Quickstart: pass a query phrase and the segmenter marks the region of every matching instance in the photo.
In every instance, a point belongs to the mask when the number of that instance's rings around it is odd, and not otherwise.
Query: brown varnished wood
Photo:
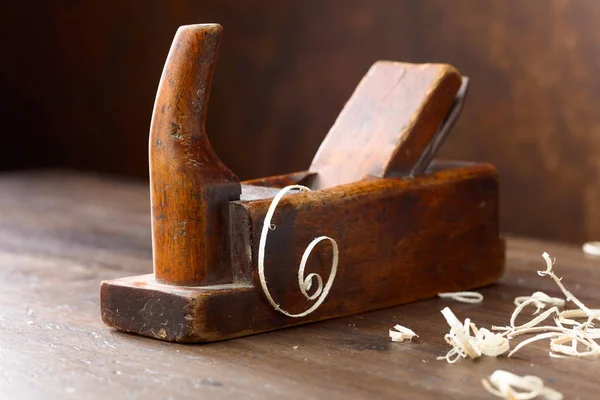
[[[173,287],[156,284],[150,275],[113,280],[102,284],[102,317],[109,326],[169,341],[198,342],[219,340],[391,306],[431,297],[440,292],[465,290],[493,283],[502,275],[504,263],[504,243],[498,236],[498,188],[496,171],[491,165],[480,164],[467,167],[446,169],[412,180],[390,178],[364,181],[315,192],[289,195],[282,199],[272,222],[276,227],[268,236],[265,260],[266,278],[275,301],[289,312],[298,313],[307,309],[312,303],[303,298],[297,286],[298,263],[306,247],[315,236],[327,235],[339,242],[340,266],[328,299],[312,314],[303,318],[290,318],[278,313],[266,300],[257,275],[257,252],[261,229],[271,199],[234,202],[230,206],[237,216],[233,219],[232,234],[240,242],[249,244],[251,252],[237,254],[236,284],[197,288]],[[330,245],[316,248],[309,260],[307,271],[319,273],[325,281],[329,275],[332,255]]]
[[[548,386],[561,391],[567,399],[596,399],[600,363],[578,359],[556,359],[548,357],[548,341],[536,341],[513,357],[481,358],[476,361],[462,360],[452,365],[434,359],[450,349],[443,339],[449,328],[439,311],[448,305],[460,319],[469,318],[479,327],[508,324],[515,297],[542,291],[553,296],[561,296],[554,282],[535,273],[545,267],[540,256],[544,250],[557,259],[555,269],[565,286],[589,307],[600,308],[599,258],[584,255],[580,246],[511,237],[507,240],[506,272],[498,283],[478,290],[485,296],[482,304],[465,304],[434,298],[371,312],[225,341],[195,345],[167,343],[106,328],[98,316],[99,302],[98,283],[103,280],[151,273],[152,257],[148,188],[145,184],[96,176],[54,172],[0,174],[0,332],[1,336],[0,398],[13,400],[44,399],[151,398],[163,399],[198,398],[323,399],[492,399],[479,382],[497,369],[541,377]],[[387,331],[397,323],[410,328],[420,336],[409,343],[392,343]]]
[[[266,277],[277,302],[290,308],[293,313],[301,312],[309,303],[300,295],[295,278],[299,261],[306,247],[314,237],[325,235],[338,241],[341,263],[328,306],[322,306],[324,314],[335,315],[341,310],[355,312],[370,304],[387,304],[410,301],[436,294],[435,281],[444,281],[445,291],[453,291],[462,286],[472,287],[493,282],[501,276],[503,263],[503,246],[498,237],[497,214],[498,185],[496,171],[491,165],[478,165],[465,168],[457,168],[440,171],[417,180],[383,179],[365,181],[317,192],[288,195],[281,200],[271,222],[277,227],[269,233],[265,258]],[[250,240],[256,242],[260,236],[264,218],[271,201],[267,199],[239,203],[247,210],[251,223]],[[331,249],[328,244],[317,248],[307,264],[307,270],[319,272],[324,279],[328,276],[331,263]],[[253,270],[257,269],[258,250],[255,245],[252,256]],[[258,278],[254,273],[254,285],[260,289]]]
[[[163,71],[155,103],[150,135],[150,177],[154,258],[154,269],[157,281],[169,284],[194,286],[231,282],[232,278],[229,262],[228,232],[226,206],[229,201],[239,198],[241,191],[239,180],[216,156],[208,140],[205,125],[207,106],[214,68],[220,44],[222,28],[216,24],[182,26],[176,34]]]
[[[379,61],[370,68],[346,104],[322,143],[310,166],[309,170],[318,172],[313,188],[320,189],[358,181],[369,175],[379,177],[408,175],[419,159],[428,144],[450,110],[461,83],[461,76],[453,66],[441,64],[413,64],[384,61]]]
[[[208,97],[221,31],[219,24],[182,26],[175,36],[160,83],[151,126],[150,143],[151,192],[154,274],[106,281],[101,286],[101,315],[107,326],[168,341],[201,342],[220,340],[387,307],[433,296],[440,291],[463,290],[492,283],[501,276],[504,264],[504,242],[499,238],[497,172],[488,164],[454,165],[414,177],[412,173],[453,105],[462,78],[450,65],[415,65],[378,61],[361,82],[316,156],[310,172],[301,172],[240,183],[212,151],[204,126]],[[285,196],[271,221],[277,228],[268,240],[266,281],[270,282],[270,292],[288,313],[298,314],[313,306],[303,298],[297,284],[298,264],[307,245],[317,236],[326,235],[339,244],[340,272],[326,303],[315,303],[315,312],[298,319],[278,313],[267,301],[266,290],[259,280],[259,248],[266,215],[281,185],[306,183],[318,191]],[[321,245],[310,258],[306,270],[328,279],[331,249]]]

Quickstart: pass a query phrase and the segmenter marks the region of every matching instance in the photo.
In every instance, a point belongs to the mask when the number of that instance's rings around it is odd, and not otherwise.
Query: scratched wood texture
[[[539,376],[570,399],[595,399],[600,362],[548,358],[545,343],[534,344],[512,360],[487,358],[474,362],[463,360],[453,366],[434,359],[448,350],[442,336],[448,329],[439,310],[449,305],[460,318],[469,317],[482,326],[507,323],[513,298],[540,290],[558,294],[553,282],[534,273],[543,266],[540,254],[545,250],[557,257],[556,271],[564,277],[563,282],[589,306],[600,307],[600,259],[584,256],[576,246],[514,238],[508,241],[508,269],[500,283],[482,290],[486,301],[477,306],[436,299],[249,337],[205,345],[178,345],[126,334],[107,328],[100,320],[98,290],[100,280],[145,273],[151,270],[150,219],[147,185],[65,173],[5,174],[0,181],[0,399],[57,399],[140,398],[161,399],[209,398],[290,399],[455,398],[493,399],[482,390],[479,380],[497,369]],[[421,336],[412,343],[390,343],[386,330],[397,323],[413,328]]]
[[[167,59],[158,89],[151,123],[149,147],[151,200],[155,249],[154,266],[157,280],[164,283],[183,285],[207,285],[231,282],[232,275],[223,260],[227,259],[227,221],[223,211],[223,203],[240,198],[241,190],[239,179],[221,161],[214,152],[207,137],[205,122],[211,85],[223,28],[217,24],[208,24],[200,26],[188,26],[178,29]]]
[[[493,283],[503,275],[505,244],[498,236],[497,176],[494,167],[484,164],[462,166],[446,164],[446,169],[413,180],[391,179],[373,179],[318,192],[299,193],[281,198],[271,223],[277,226],[269,235],[265,252],[265,278],[274,301],[289,313],[300,314],[314,304],[303,297],[298,286],[298,262],[315,236],[328,235],[337,241],[340,259],[339,270],[327,299],[314,313],[302,318],[290,318],[274,311],[264,296],[258,274],[258,244],[267,211],[278,189],[272,190],[268,199],[230,203],[231,254],[225,254],[232,261],[222,266],[233,278],[234,285],[183,289],[177,286],[155,285],[149,274],[104,282],[101,291],[102,318],[108,326],[170,341],[187,342],[213,341],[377,309],[433,297],[438,293],[473,289]],[[331,273],[332,251],[330,244],[317,246],[307,260],[305,275],[316,272],[326,283]],[[164,244],[154,240],[154,249]]]
[[[431,142],[436,142],[433,138],[450,111],[461,84],[461,75],[453,66],[442,64],[423,64],[415,65],[406,63],[379,61],[372,65],[342,109],[317,151],[308,170],[319,172],[311,189],[321,189],[359,181],[369,175],[377,177],[410,176]]]

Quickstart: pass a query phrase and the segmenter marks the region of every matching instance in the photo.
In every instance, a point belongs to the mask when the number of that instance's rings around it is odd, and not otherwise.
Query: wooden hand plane
[[[221,340],[382,308],[433,297],[439,292],[462,291],[493,283],[503,273],[505,246],[499,235],[497,170],[489,164],[432,160],[460,111],[468,82],[453,66],[442,64],[412,64],[382,61],[375,63],[361,81],[327,135],[307,171],[243,182],[220,161],[211,148],[205,129],[208,97],[223,28],[216,24],[182,26],[176,33],[159,85],[150,130],[150,182],[154,273],[101,282],[101,311],[104,322],[111,327],[164,340],[182,342],[203,342]],[[315,238],[329,238],[313,245]]]

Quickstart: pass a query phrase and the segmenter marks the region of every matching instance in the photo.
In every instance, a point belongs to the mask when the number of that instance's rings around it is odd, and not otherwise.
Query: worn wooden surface
[[[439,310],[449,305],[460,318],[470,317],[477,325],[506,324],[514,297],[542,290],[558,296],[554,283],[535,274],[543,265],[540,255],[544,250],[557,257],[556,272],[564,277],[563,282],[589,306],[600,307],[600,259],[584,256],[577,246],[518,239],[508,240],[508,269],[500,283],[481,290],[486,299],[482,305],[469,305],[438,299],[218,343],[203,345],[178,345],[122,333],[106,328],[99,316],[98,284],[103,279],[151,272],[151,243],[148,186],[71,174],[7,175],[0,178],[0,335],[0,397],[8,399],[58,399],[139,398],[163,399],[206,398],[292,399],[453,398],[493,399],[480,386],[480,379],[499,369],[539,376],[570,399],[595,399],[600,363],[581,360],[548,358],[545,343],[534,344],[512,360],[487,358],[474,362],[463,360],[453,366],[434,359],[448,350],[442,336],[448,329]],[[387,330],[396,323],[408,326],[421,336],[412,343],[390,343]]]
[[[455,67],[442,64],[413,64],[385,61],[377,61],[369,70],[362,79],[338,116],[318,150],[308,170],[318,172],[313,188],[320,189],[359,181],[369,175],[380,177],[409,175],[412,171],[450,110],[461,84],[461,76]]]
[[[240,180],[216,156],[208,139],[205,123],[212,80],[221,40],[222,28],[219,24],[205,24],[180,27],[175,35],[158,88],[150,131],[150,178],[154,251],[154,268],[157,280],[166,284],[197,286],[231,282],[232,276],[227,262],[229,258],[228,233],[228,221],[224,210],[229,200],[238,200],[241,193]]]
[[[201,342],[219,340],[310,322],[363,312],[433,297],[440,292],[469,290],[492,283],[502,275],[504,264],[504,242],[499,238],[498,217],[498,186],[496,169],[488,163],[451,168],[411,179],[374,179],[314,192],[297,193],[282,198],[271,222],[277,227],[269,232],[265,254],[265,277],[275,302],[289,313],[300,314],[314,305],[301,294],[298,284],[298,267],[306,247],[316,236],[327,235],[338,242],[340,263],[332,288],[324,303],[312,313],[302,318],[290,318],[275,311],[266,299],[257,274],[259,244],[266,214],[276,190],[266,199],[230,203],[232,248],[231,263],[225,267],[237,278],[228,284],[193,288],[156,284],[150,275],[111,280],[103,283],[101,291],[102,318],[109,326],[165,340],[185,342]],[[331,273],[332,245],[320,244],[311,254],[306,265],[306,273],[318,273],[326,283]],[[311,295],[317,286],[314,280]]]
[[[263,196],[269,188],[246,186],[245,201],[234,203],[242,192],[239,180],[218,158],[210,145],[205,126],[211,84],[223,28],[218,23],[180,26],[175,35],[158,88],[150,131],[150,181],[154,274],[102,282],[101,293],[101,314],[107,325],[125,331],[177,342],[203,342],[227,339],[304,323],[349,315],[428,298],[439,292],[468,290],[495,282],[504,269],[504,242],[499,239],[497,172],[492,165],[480,164],[451,169],[412,179],[419,163],[425,171],[434,155],[433,145],[450,129],[449,116],[463,80],[457,70],[448,64],[413,64],[379,61],[371,67],[340,114],[308,169],[316,173],[312,188],[325,190],[285,197],[275,215],[280,230],[264,260],[270,264],[268,282],[278,300],[301,310],[286,311],[296,314],[315,308],[307,317],[295,319],[278,314],[266,300],[257,275],[262,228],[272,200]],[[338,257],[321,245],[307,263],[311,275],[299,275],[294,261],[303,259],[304,247],[313,240],[317,229],[341,249],[343,270],[325,306],[319,307],[329,292],[315,278],[333,282],[334,272],[325,269],[324,259]],[[303,302],[299,295],[312,296],[289,284],[313,275],[314,304]],[[287,175],[287,180],[302,177],[302,173]],[[281,176],[262,180],[279,183]],[[259,199],[251,199],[252,191],[259,193]],[[411,175],[409,180],[391,178]]]

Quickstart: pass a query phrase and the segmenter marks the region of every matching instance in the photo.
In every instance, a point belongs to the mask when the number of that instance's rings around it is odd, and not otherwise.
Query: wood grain
[[[466,290],[495,282],[501,275],[504,265],[504,243],[499,239],[496,170],[490,165],[475,165],[412,178],[412,174],[449,113],[462,82],[458,70],[448,65],[417,65],[377,61],[361,81],[324,142],[310,168],[315,174],[299,173],[259,180],[259,184],[311,179],[316,192],[284,199],[277,217],[284,220],[279,239],[265,259],[277,273],[277,279],[268,278],[273,292],[290,304],[303,304],[283,276],[298,274],[288,260],[302,258],[304,252],[295,242],[311,241],[315,230],[324,228],[333,244],[340,240],[344,272],[325,307],[299,320],[279,316],[264,300],[261,285],[256,281],[262,228],[276,189],[245,184],[244,193],[236,176],[214,155],[205,128],[209,93],[222,30],[219,24],[181,26],[176,33],[159,86],[150,129],[150,177],[154,265],[154,274],[101,282],[101,314],[106,325],[122,330],[176,342],[201,342],[222,340],[308,322],[358,313],[426,298],[439,292]],[[323,270],[323,251],[308,264],[312,276],[320,278],[334,272]],[[314,295],[320,299],[306,308],[316,308],[328,294],[321,281]]]
[[[600,372],[600,364],[583,360],[549,358],[547,342],[534,343],[514,358],[483,358],[473,362],[464,360],[452,365],[434,359],[449,349],[442,336],[449,330],[439,310],[448,305],[461,319],[469,317],[479,326],[506,324],[513,308],[512,299],[540,290],[555,296],[560,294],[554,283],[534,272],[544,266],[540,255],[545,250],[557,258],[556,270],[565,285],[590,307],[600,308],[600,259],[585,256],[577,246],[521,239],[508,239],[507,271],[499,283],[480,290],[485,297],[483,304],[471,305],[436,299],[217,343],[201,345],[172,344],[106,329],[100,318],[98,288],[100,280],[152,272],[148,185],[65,173],[8,174],[0,177],[0,337],[0,398],[23,399],[171,398],[328,399],[416,398],[421,399],[461,398],[468,399],[494,399],[483,390],[479,381],[497,369],[538,376],[570,399],[595,399],[597,392],[596,378]],[[409,327],[421,336],[410,343],[391,343],[387,332],[395,323]]]
[[[307,245],[316,237],[326,235],[338,242],[340,260],[339,269],[330,293],[318,309],[303,318],[290,318],[279,313],[267,302],[258,277],[258,248],[266,214],[273,198],[234,202],[230,204],[231,235],[235,240],[230,271],[235,270],[236,280],[231,283],[197,288],[157,284],[151,275],[137,276],[103,282],[101,289],[101,313],[106,324],[119,329],[169,341],[190,342],[214,341],[382,308],[432,297],[441,292],[461,291],[488,285],[500,278],[504,269],[505,247],[498,234],[498,188],[496,170],[490,165],[481,164],[458,168],[446,169],[411,180],[395,179],[373,179],[319,191],[289,195],[282,198],[272,220],[277,228],[269,233],[265,258],[265,274],[270,293],[281,307],[291,314],[300,314],[314,304],[303,297],[298,286],[298,265]],[[306,273],[317,273],[327,282],[331,272],[331,246],[318,246],[311,255],[306,266]]]
[[[359,181],[370,175],[375,177],[408,176],[415,166],[450,110],[461,83],[461,76],[455,68],[449,65],[423,64],[419,65],[378,60],[369,70],[360,82],[321,144],[309,168],[318,173],[311,187],[316,190]]]
[[[168,284],[194,286],[231,282],[232,277],[229,265],[228,225],[226,211],[228,201],[239,199],[241,189],[239,179],[220,160],[213,151],[207,136],[205,124],[210,89],[221,38],[222,26],[215,24],[183,26],[177,31],[163,71],[156,99],[150,131],[150,179],[154,252],[154,269],[157,281]]]
[[[107,325],[124,331],[175,342],[202,342],[222,340],[320,320],[354,314],[431,297],[440,292],[467,290],[495,282],[504,269],[504,242],[499,239],[497,171],[490,165],[474,165],[441,171],[413,178],[412,173],[448,115],[462,81],[458,72],[449,65],[415,65],[378,61],[361,81],[309,167],[314,173],[298,173],[258,180],[259,184],[310,179],[315,192],[285,197],[275,217],[282,220],[279,235],[264,259],[271,267],[271,275],[260,279],[270,281],[271,293],[294,309],[286,308],[287,317],[279,314],[266,301],[258,275],[264,266],[258,264],[263,228],[276,188],[245,185],[243,192],[238,180],[213,153],[204,127],[208,98],[222,27],[216,24],[179,27],[161,77],[152,120],[150,138],[150,175],[154,264],[154,274],[104,281],[101,285],[101,315]],[[318,300],[307,306],[289,278],[302,273],[289,261],[304,258],[304,242],[309,243],[316,236],[315,229],[323,229],[334,245],[341,247],[343,272],[326,304],[316,310],[328,294],[322,282],[333,282],[334,271],[324,271],[324,259],[335,257],[320,249],[308,262],[309,275],[322,281],[313,291]],[[308,309],[308,315],[297,319],[289,318],[289,313],[300,315]]]

